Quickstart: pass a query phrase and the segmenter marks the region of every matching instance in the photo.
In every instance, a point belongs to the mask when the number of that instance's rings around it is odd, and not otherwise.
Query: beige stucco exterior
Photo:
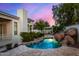
[[[17,22],[17,25],[19,25],[19,21],[14,19],[10,19],[10,21],[5,21],[6,20],[4,15],[3,19],[4,17],[3,21],[4,20],[2,23],[0,20],[0,24],[2,24],[2,38],[5,39],[3,38],[7,39],[11,39],[15,36],[14,33],[14,22]],[[17,33],[18,36],[20,32],[18,31],[18,35]],[[19,27],[16,29],[19,30],[19,28]],[[7,19],[9,18],[8,16]]]
[[[31,23],[28,23],[28,32],[32,31],[33,33],[33,25],[34,27],[33,22],[29,22]],[[31,26],[31,27],[30,28],[30,26]]]
[[[23,9],[18,9],[17,12],[17,16],[12,15],[4,12],[0,12],[0,33],[1,31],[0,36],[0,46],[5,45],[12,42],[15,44],[20,42],[21,44],[21,39],[22,39],[20,35],[21,32],[29,32],[29,28],[28,25],[32,25],[32,28],[31,28],[33,31],[33,22],[30,22],[29,24],[28,20],[27,16],[28,18],[27,13],[27,11]],[[15,21],[17,24],[17,34],[16,35],[13,33],[16,33],[15,30]],[[2,43],[2,41],[5,41],[5,43]],[[9,41],[6,41],[7,40]]]
[[[28,26],[27,26],[27,14],[26,11],[24,9],[19,9],[17,10],[17,16],[16,16],[17,18],[14,18],[4,14],[0,14],[0,24],[2,24],[2,30],[3,32],[2,32],[2,36],[4,39],[6,37],[10,38],[10,39],[15,39],[16,36],[18,37],[18,36],[20,36],[20,32],[28,32]],[[14,35],[14,23],[17,22],[17,35]],[[19,16],[17,17],[17,16]],[[4,37],[4,36],[6,36]],[[19,17],[19,18],[18,18]]]
[[[19,18],[19,23],[20,27],[18,28],[20,28],[20,32],[28,32],[28,24],[27,15],[27,11],[23,9],[18,9],[17,11],[17,15]]]

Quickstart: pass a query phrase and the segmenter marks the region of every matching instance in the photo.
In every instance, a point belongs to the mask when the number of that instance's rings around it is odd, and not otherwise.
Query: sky
[[[0,10],[1,10],[14,15],[18,15],[16,14],[17,10],[17,9],[21,9],[22,8],[26,10],[27,12],[28,18],[30,18],[34,20],[35,21],[39,21],[37,20],[41,19],[48,22],[50,26],[51,26],[55,24],[55,20],[53,18],[52,6],[57,4],[53,3],[55,4],[51,3],[0,3]]]

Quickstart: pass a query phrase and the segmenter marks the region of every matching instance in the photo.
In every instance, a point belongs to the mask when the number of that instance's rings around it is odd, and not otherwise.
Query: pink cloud
[[[51,26],[55,24],[55,22],[52,16],[53,15],[52,12],[52,8],[49,8],[49,5],[43,8],[37,13],[36,13],[33,15],[31,17],[36,20],[40,19],[44,19],[43,20],[48,22]]]

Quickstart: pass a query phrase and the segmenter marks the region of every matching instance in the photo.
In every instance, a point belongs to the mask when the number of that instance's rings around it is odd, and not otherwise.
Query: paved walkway
[[[2,46],[12,43],[12,40],[0,40],[0,46]]]
[[[8,51],[4,53],[0,53],[1,56],[79,56],[79,49],[70,47],[66,47],[64,46],[59,48],[53,49],[35,49],[29,48],[24,45],[22,45],[14,49]]]

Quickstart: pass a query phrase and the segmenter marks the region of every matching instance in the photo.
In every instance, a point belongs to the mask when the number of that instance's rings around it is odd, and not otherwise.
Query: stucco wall
[[[4,20],[4,22],[0,22],[1,23],[3,24],[3,30],[6,31],[4,32],[6,34],[6,36],[8,36],[9,38],[11,38],[15,36],[14,34],[14,22],[17,22],[17,26],[18,26],[17,30],[18,30],[18,35],[16,35],[16,36],[19,36],[20,33],[20,31],[19,31],[19,27],[21,27],[19,26],[19,19],[14,19],[0,14],[0,18],[3,18],[2,20]],[[6,19],[11,21],[5,21]],[[5,32],[6,32],[6,33]]]
[[[11,37],[12,37],[12,31],[11,24],[12,26],[11,21],[7,21],[5,22],[0,22],[1,25],[2,23],[2,37],[8,39]]]
[[[27,21],[28,23],[27,18],[27,12],[23,9],[18,9],[17,12],[17,16],[20,17],[19,22],[20,28],[19,26],[20,32],[28,32],[28,25]]]
[[[7,36],[12,37],[12,21],[11,21],[7,23],[6,26],[8,28],[4,29],[7,30]]]

